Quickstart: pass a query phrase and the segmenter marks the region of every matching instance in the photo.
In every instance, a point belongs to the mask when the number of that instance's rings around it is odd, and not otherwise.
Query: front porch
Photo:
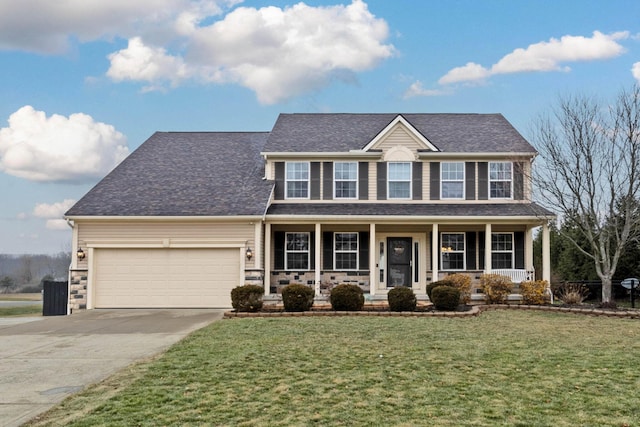
[[[266,222],[264,229],[264,286],[267,300],[279,295],[283,287],[294,282],[314,287],[318,301],[327,298],[333,286],[343,283],[358,284],[370,301],[385,300],[389,289],[398,286],[410,286],[421,300],[427,300],[426,287],[431,282],[444,279],[448,274],[459,273],[469,275],[472,280],[473,300],[483,299],[478,287],[481,274],[494,273],[509,276],[514,283],[514,292],[511,299],[518,299],[518,284],[523,281],[536,279],[533,264],[533,234],[536,227],[541,226],[543,235],[543,268],[538,277],[550,281],[549,236],[548,226],[538,220],[527,223],[425,223],[401,224],[374,222],[366,223],[324,222],[287,224]]]

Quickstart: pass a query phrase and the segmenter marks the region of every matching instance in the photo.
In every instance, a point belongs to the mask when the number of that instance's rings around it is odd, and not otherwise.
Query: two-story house
[[[281,114],[270,132],[246,133],[206,132],[159,132],[153,135],[65,214],[73,225],[73,258],[70,287],[70,308],[119,307],[230,307],[230,290],[241,283],[263,284],[266,295],[277,295],[285,284],[302,283],[314,287],[318,297],[338,283],[357,283],[373,298],[385,298],[388,289],[398,286],[411,286],[419,297],[425,297],[426,284],[454,272],[469,274],[475,282],[482,273],[497,272],[511,276],[516,283],[533,277],[533,233],[539,226],[543,236],[543,267],[538,277],[550,279],[548,222],[553,214],[533,203],[530,173],[536,150],[499,114]]]

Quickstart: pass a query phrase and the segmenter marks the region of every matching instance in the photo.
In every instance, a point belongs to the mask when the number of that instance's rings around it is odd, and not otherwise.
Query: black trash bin
[[[64,281],[44,281],[43,286],[43,316],[67,315],[68,293],[68,282]]]

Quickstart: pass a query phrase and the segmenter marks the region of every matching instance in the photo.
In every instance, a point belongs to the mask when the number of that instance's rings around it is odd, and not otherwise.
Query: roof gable
[[[397,115],[395,119],[392,121],[367,144],[362,150],[366,151],[378,149],[386,142],[390,139],[399,140],[410,141],[415,149],[420,150],[440,151],[436,147],[410,123],[401,115]]]

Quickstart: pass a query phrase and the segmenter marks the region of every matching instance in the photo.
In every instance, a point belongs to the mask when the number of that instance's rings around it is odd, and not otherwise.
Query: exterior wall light
[[[85,257],[86,256],[82,248],[78,248],[76,255],[78,260],[82,261]]]
[[[246,256],[247,260],[251,260],[253,256],[253,253],[251,248],[249,246],[246,251]]]

